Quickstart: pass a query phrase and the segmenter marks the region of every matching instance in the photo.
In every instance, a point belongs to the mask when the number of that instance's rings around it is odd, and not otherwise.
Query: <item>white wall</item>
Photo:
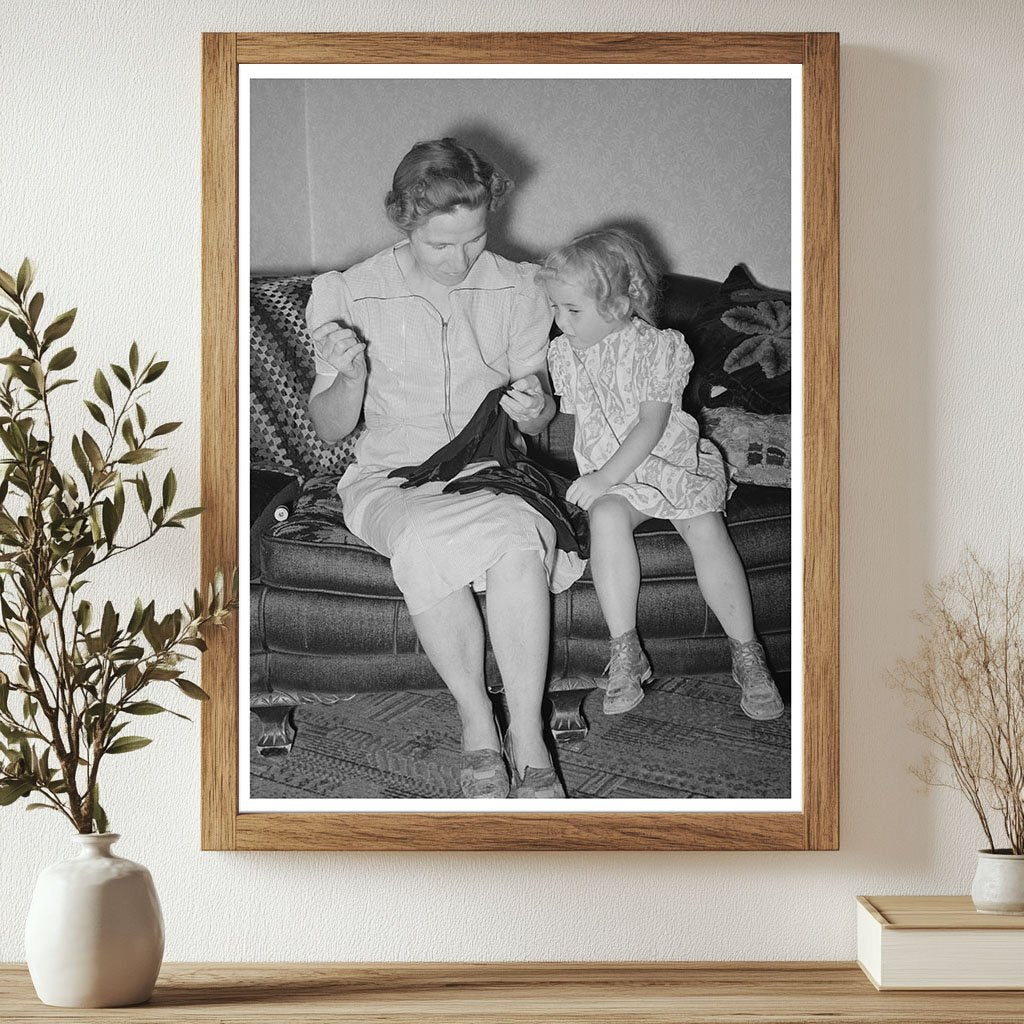
[[[664,269],[723,280],[737,262],[745,262],[762,283],[780,288],[790,285],[790,81],[710,80],[563,81],[539,80],[355,80],[256,80],[252,86],[251,248],[253,273],[342,269],[392,243],[399,235],[383,214],[383,199],[398,161],[416,140],[453,135],[503,167],[517,183],[510,202],[490,220],[489,241],[496,251],[516,259],[534,259],[582,232],[607,223],[627,224],[641,234]]]
[[[650,0],[632,5],[592,0],[444,3],[428,18],[422,4],[382,1],[371,8],[314,2],[161,4],[9,0],[1,43],[0,266],[32,253],[55,305],[82,307],[75,334],[85,365],[121,354],[131,338],[174,358],[166,385],[155,393],[150,411],[189,424],[171,446],[184,496],[197,494],[200,260],[199,33],[203,30],[609,29],[614,30],[839,30],[842,34],[842,850],[815,854],[327,855],[199,853],[198,845],[198,735],[185,723],[157,721],[158,743],[113,765],[106,796],[125,854],[150,865],[165,905],[169,959],[388,959],[849,958],[854,953],[854,894],[868,892],[965,892],[979,835],[963,805],[939,790],[922,795],[903,769],[918,747],[885,674],[914,636],[910,616],[924,581],[954,563],[966,543],[993,560],[1020,546],[1024,293],[1020,287],[1024,126],[1019,116],[1021,24],[1017,2],[758,0]],[[18,959],[32,876],[72,846],[56,817],[1,809],[0,825],[0,959]],[[193,530],[137,561],[133,577],[110,581],[110,594],[125,600],[157,580],[164,601],[177,601],[191,589],[198,564]]]

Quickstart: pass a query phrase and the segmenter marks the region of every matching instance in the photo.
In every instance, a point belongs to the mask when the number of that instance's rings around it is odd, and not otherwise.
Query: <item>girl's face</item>
[[[484,249],[486,241],[487,206],[474,208],[458,207],[450,213],[436,213],[408,232],[411,254],[419,270],[429,279],[441,285],[452,287],[464,281],[473,265]]]
[[[586,348],[598,343],[611,333],[626,325],[629,320],[625,317],[607,317],[599,311],[596,300],[580,285],[556,279],[546,281],[545,285],[552,307],[557,325],[573,346],[580,348]]]

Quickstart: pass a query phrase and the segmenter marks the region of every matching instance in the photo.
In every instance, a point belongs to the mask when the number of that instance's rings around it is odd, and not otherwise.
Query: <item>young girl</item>
[[[585,234],[550,255],[536,277],[544,282],[561,335],[551,343],[548,357],[554,391],[561,396],[561,409],[576,416],[574,451],[582,475],[571,484],[566,497],[589,512],[591,531],[591,571],[611,637],[611,659],[603,709],[606,714],[627,713],[644,699],[642,685],[653,673],[635,630],[640,574],[633,530],[650,517],[669,520],[690,548],[700,590],[730,639],[733,678],[741,690],[740,707],[750,719],[777,719],[785,709],[754,631],[748,584],[742,565],[722,518],[729,487],[723,460],[711,441],[700,438],[696,421],[680,408],[680,398],[694,360],[680,332],[652,327],[657,275],[642,243],[622,230],[610,229]]]

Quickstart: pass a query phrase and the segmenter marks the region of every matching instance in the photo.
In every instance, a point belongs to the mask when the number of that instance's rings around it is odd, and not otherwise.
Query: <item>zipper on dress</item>
[[[448,343],[448,321],[442,317],[441,321],[442,329],[442,352],[444,364],[444,410],[443,417],[450,441],[456,437],[451,417],[451,396],[450,392],[451,376],[451,364]]]

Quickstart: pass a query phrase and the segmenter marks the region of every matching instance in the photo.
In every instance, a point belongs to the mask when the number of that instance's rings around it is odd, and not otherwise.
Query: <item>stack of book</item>
[[[877,989],[1024,989],[1024,915],[994,915],[977,913],[969,896],[859,896],[857,912],[858,963]]]

